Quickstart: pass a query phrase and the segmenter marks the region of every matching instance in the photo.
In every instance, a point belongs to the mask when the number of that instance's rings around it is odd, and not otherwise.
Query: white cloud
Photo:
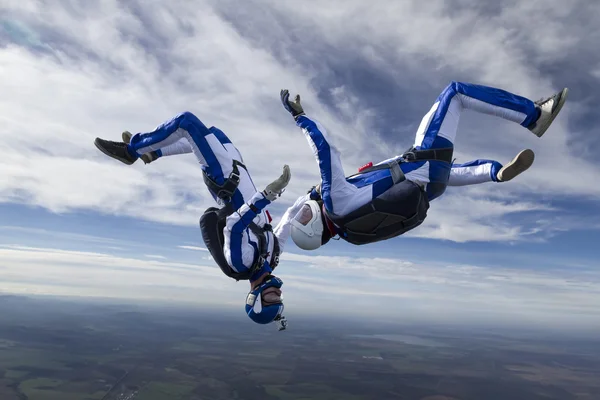
[[[19,293],[33,293],[128,298],[149,298],[157,300],[170,300],[176,297],[180,302],[192,301],[204,304],[218,303],[218,299],[227,299],[228,295],[234,295],[242,288],[229,285],[221,271],[208,263],[204,265],[195,265],[176,262],[120,257],[104,253],[87,252],[13,245],[0,247],[0,259],[2,260],[3,278],[2,290]],[[210,300],[199,293],[207,289],[212,295]]]
[[[422,263],[386,258],[362,258],[323,256],[317,257],[287,253],[276,274],[284,280],[284,294],[287,314],[321,312],[362,316],[431,320],[473,321],[482,316],[497,318],[497,323],[529,323],[556,326],[567,320],[581,327],[600,326],[600,272],[588,269],[576,275],[542,268],[526,271],[515,269],[433,263]],[[211,262],[199,265],[170,261],[114,256],[110,254],[23,246],[0,246],[2,278],[0,290],[4,292],[138,299],[147,299],[221,307],[226,306],[241,307],[249,287],[246,282],[236,282],[228,278]],[[309,269],[297,269],[298,265],[306,265]]]
[[[351,47],[358,53],[364,48],[372,48],[373,44],[380,46],[377,53],[385,56],[380,68],[394,76],[409,96],[413,87],[414,69],[421,68],[430,74],[429,85],[439,92],[448,82],[448,76],[457,81],[467,77],[472,82],[492,85],[535,99],[549,95],[562,87],[560,82],[552,83],[549,78],[540,74],[537,63],[530,59],[533,52],[546,60],[559,61],[570,55],[566,50],[575,48],[582,39],[569,18],[557,17],[585,11],[593,6],[587,1],[574,1],[566,5],[562,2],[534,1],[503,5],[496,15],[483,15],[475,9],[477,2],[471,2],[472,6],[450,11],[447,1],[438,0],[428,2],[426,9],[418,2],[379,2],[374,4],[357,1],[332,2],[324,5],[316,1],[301,10],[294,10],[294,20],[307,31],[339,48]],[[482,157],[482,153],[506,163],[524,146],[532,147],[538,155],[533,169],[503,190],[534,190],[539,193],[552,194],[580,193],[599,197],[600,188],[589,184],[600,171],[597,164],[586,162],[575,155],[561,158],[561,169],[556,169],[556,154],[569,154],[569,138],[571,134],[567,126],[572,109],[578,108],[576,94],[572,94],[567,105],[548,133],[541,141],[519,127],[491,118],[479,118],[475,126],[473,115],[465,114],[457,142],[458,156],[465,161]],[[272,2],[276,6],[290,12],[291,4]],[[341,20],[353,20],[352,29],[346,29]],[[415,115],[412,123],[420,121],[420,115]],[[573,171],[577,171],[579,179],[573,179]],[[476,140],[479,135],[485,135],[485,140]],[[599,27],[587,27],[597,33]],[[533,12],[541,8],[545,9],[544,13]],[[438,93],[431,91],[432,101]]]
[[[98,153],[92,143],[95,136],[118,140],[121,130],[147,131],[179,112],[190,109],[208,124],[221,127],[241,150],[258,186],[266,185],[285,162],[291,165],[293,181],[280,203],[289,204],[318,180],[317,168],[307,143],[277,100],[280,87],[301,93],[306,108],[326,125],[343,152],[348,172],[372,159],[384,158],[405,148],[413,137],[386,144],[371,127],[379,116],[344,85],[331,89],[338,108],[332,111],[316,96],[320,88],[312,86],[328,67],[327,63],[296,64],[296,56],[318,60],[318,54],[311,54],[310,40],[317,40],[339,49],[352,49],[355,58],[368,63],[374,70],[391,75],[408,99],[417,83],[433,98],[444,87],[450,74],[498,86],[537,98],[558,89],[529,60],[527,51],[535,48],[536,60],[560,60],[562,52],[578,44],[578,38],[569,32],[569,21],[559,18],[584,5],[580,2],[542,4],[547,14],[530,12],[541,4],[510,4],[492,16],[481,16],[475,9],[450,12],[445,1],[433,0],[423,9],[418,2],[309,2],[300,9],[284,2],[261,2],[261,10],[247,14],[248,22],[262,14],[272,14],[272,20],[260,41],[243,35],[222,15],[241,5],[229,2],[168,2],[143,11],[143,19],[118,1],[106,1],[84,9],[73,3],[48,6],[39,2],[10,1],[4,11],[22,32],[21,45],[8,44],[0,49],[0,75],[10,78],[0,80],[1,140],[4,150],[0,163],[3,179],[0,183],[0,202],[14,202],[40,206],[57,213],[83,209],[173,224],[195,225],[202,210],[212,203],[192,155],[161,160],[155,164],[127,167]],[[416,236],[461,241],[482,240],[514,240],[537,235],[534,226],[506,224],[505,217],[515,212],[540,212],[530,201],[505,202],[492,199],[500,191],[516,196],[523,193],[600,196],[600,186],[588,184],[598,177],[599,167],[577,157],[561,156],[561,168],[556,168],[556,154],[568,154],[570,108],[578,107],[571,99],[549,134],[540,141],[518,127],[466,117],[461,129],[457,155],[463,161],[485,155],[506,162],[523,146],[534,147],[538,158],[529,172],[499,189],[490,184],[481,187],[485,197],[473,198],[470,190],[461,188],[433,203],[430,221],[416,232]],[[414,126],[422,116],[414,115],[410,121],[398,120],[397,125]],[[276,18],[293,15],[291,26],[282,25]],[[297,34],[298,44],[286,32]]]
[[[34,228],[14,226],[0,226],[0,231],[22,233],[29,236],[33,235],[50,236],[64,240],[75,241],[93,242],[97,243],[114,244],[122,241],[117,241],[116,239],[98,236],[83,234],[79,233],[65,232],[54,230],[50,230],[38,228]],[[116,247],[112,246],[113,250]]]
[[[283,66],[263,49],[254,48],[207,8],[180,4],[174,7],[155,8],[156,25],[171,42],[167,50],[171,64],[168,72],[141,45],[123,39],[120,32],[125,28],[143,37],[144,31],[134,16],[109,1],[93,12],[107,16],[103,19],[82,19],[61,7],[51,7],[47,18],[34,13],[22,14],[18,2],[13,5],[30,25],[38,29],[54,29],[75,45],[53,48],[53,54],[43,54],[20,47],[8,46],[0,51],[1,73],[12,78],[0,82],[0,99],[5,127],[0,134],[11,150],[0,165],[7,179],[0,184],[0,201],[13,201],[43,206],[58,213],[81,208],[177,224],[195,224],[200,213],[212,200],[202,182],[200,169],[192,156],[161,160],[160,165],[127,167],[100,154],[92,143],[95,136],[117,139],[121,130],[146,131],[181,111],[192,110],[204,120],[223,129],[242,151],[258,185],[266,185],[285,162],[291,165],[295,179],[286,196],[299,195],[318,178],[317,170],[302,171],[305,164],[315,164],[304,138],[278,102],[278,92],[283,84],[300,91],[316,111],[320,108],[306,78]],[[194,33],[183,35],[174,15],[195,26]],[[348,132],[343,123],[326,114],[324,119],[341,131]],[[264,158],[264,151],[269,151],[270,157]],[[84,51],[88,54],[80,57],[79,51]],[[114,74],[115,65],[121,70]]]
[[[193,246],[185,245],[177,246],[177,247],[183,249],[199,251],[203,251],[208,252],[208,249],[207,249],[203,247]]]

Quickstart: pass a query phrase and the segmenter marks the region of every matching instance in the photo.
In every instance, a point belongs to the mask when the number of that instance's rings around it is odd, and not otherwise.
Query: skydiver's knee
[[[208,130],[205,125],[196,115],[189,111],[185,111],[178,115],[181,119],[181,123],[185,125],[191,125],[196,127],[199,131],[204,132]]]
[[[451,93],[455,94],[458,93],[458,88],[461,83],[456,81],[451,81],[448,85],[443,91],[442,93],[446,94],[447,93]]]
[[[185,111],[179,114],[182,118],[193,120],[199,120],[197,116],[196,115],[189,111]]]

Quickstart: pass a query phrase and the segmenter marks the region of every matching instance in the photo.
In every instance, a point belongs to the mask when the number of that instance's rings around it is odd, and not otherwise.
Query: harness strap
[[[218,220],[223,221],[235,211],[232,206],[231,199],[239,184],[240,180],[239,167],[247,169],[245,165],[237,160],[233,160],[232,172],[226,180],[219,186],[203,169],[203,178],[205,183],[211,192],[215,193],[217,197],[224,201],[225,205],[219,209],[212,208],[204,212],[216,211]],[[255,272],[261,268],[269,257],[269,253],[267,243],[266,232],[272,231],[272,226],[268,223],[262,228],[252,221],[248,227],[257,237],[259,242],[257,247],[259,251],[254,262],[247,272],[242,274],[235,274],[226,272],[229,267],[227,263],[220,267],[227,275],[237,280],[244,279],[249,279]],[[272,262],[270,263],[272,268],[276,267],[279,261],[279,255],[280,249],[277,237],[273,235],[274,244]],[[253,205],[249,205],[253,211],[258,212],[258,209]],[[222,254],[222,240],[219,240],[220,250]],[[223,234],[217,229],[217,236]],[[221,260],[223,263],[224,255]]]
[[[240,181],[239,171],[238,166],[243,168],[247,170],[246,166],[237,160],[233,160],[233,166],[232,171],[228,178],[221,185],[217,184],[203,169],[203,178],[205,183],[212,192],[215,193],[218,198],[222,199],[226,203],[230,201],[238,186]]]
[[[430,160],[442,161],[450,163],[452,162],[453,151],[453,147],[445,148],[441,148],[421,150],[416,150],[413,146],[400,156],[405,160],[409,162],[415,161]]]
[[[400,164],[397,162],[391,162],[389,166],[392,179],[393,179],[394,184],[400,183],[406,179],[404,174],[400,167]]]
[[[393,180],[394,184],[400,183],[406,179],[404,174],[400,166],[401,160],[393,160],[386,163],[376,165],[365,169],[358,173],[348,177],[348,179],[352,178],[356,176],[370,172],[381,170],[385,170],[389,169],[391,176]]]
[[[404,174],[399,165],[403,162],[408,162],[428,160],[444,161],[444,162],[452,163],[453,148],[445,148],[421,150],[417,150],[412,146],[397,159],[384,163],[362,169],[356,174],[349,176],[348,179],[355,177],[362,174],[379,170],[389,169],[393,180],[394,184],[400,183],[406,179]]]
[[[262,228],[253,222],[249,225],[249,229],[255,234],[259,241],[258,249],[260,250],[256,260],[253,264],[252,269],[252,274],[262,267],[265,261],[269,260],[270,252],[268,251],[267,236],[268,232],[273,232],[272,226],[269,224],[265,224]],[[273,233],[272,237],[274,242],[273,245],[273,258],[269,264],[273,270],[279,262],[280,247],[277,238]]]

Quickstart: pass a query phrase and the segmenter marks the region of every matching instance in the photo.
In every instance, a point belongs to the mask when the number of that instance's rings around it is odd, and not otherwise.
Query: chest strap
[[[404,162],[412,162],[430,160],[441,161],[451,163],[453,154],[453,148],[445,148],[421,150],[416,150],[413,146],[406,151],[397,159],[391,161],[366,168],[362,170],[358,173],[348,177],[348,179],[370,172],[381,170],[389,169],[394,184],[398,184],[406,179],[404,174],[399,165]]]
[[[375,171],[382,170],[390,170],[390,173],[393,180],[394,184],[400,183],[406,179],[404,174],[400,167],[401,160],[393,160],[388,162],[369,167],[354,175],[347,177],[347,180],[363,174]]]

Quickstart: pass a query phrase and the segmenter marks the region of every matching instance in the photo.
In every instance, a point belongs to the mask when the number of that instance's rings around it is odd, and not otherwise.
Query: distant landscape
[[[293,318],[287,331],[277,332],[274,327],[255,326],[241,314],[217,314],[204,311],[170,307],[123,305],[79,300],[0,295],[0,400],[90,400],[255,399],[266,400],[318,399],[491,400],[541,400],[600,399],[600,340],[503,331],[439,328],[389,323],[363,325],[352,321]]]

